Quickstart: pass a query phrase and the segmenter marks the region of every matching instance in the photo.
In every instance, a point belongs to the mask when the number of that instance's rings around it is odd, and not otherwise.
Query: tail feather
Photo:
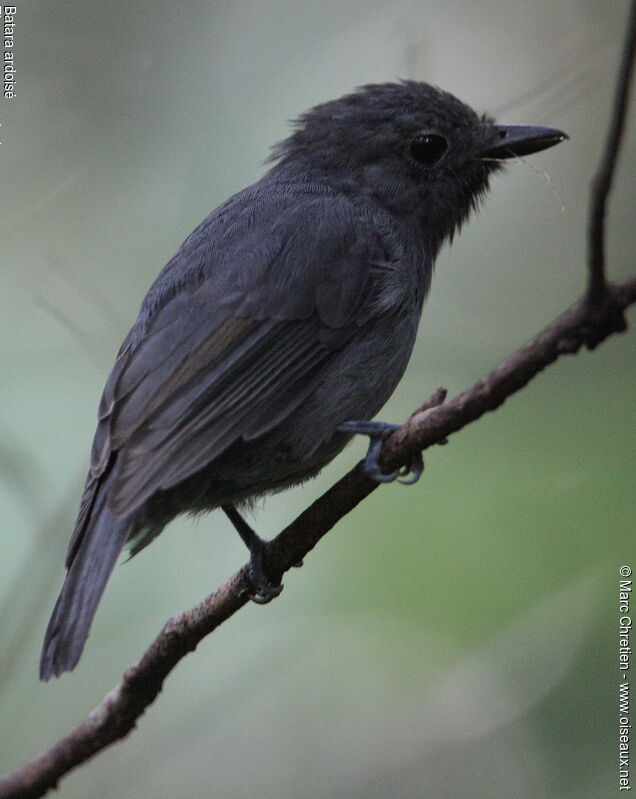
[[[40,679],[46,681],[74,668],[80,658],[93,618],[109,577],[125,544],[132,525],[132,517],[117,517],[105,506],[110,480],[109,474],[103,484],[99,486],[93,506],[69,564],[67,574],[46,631],[40,662]]]

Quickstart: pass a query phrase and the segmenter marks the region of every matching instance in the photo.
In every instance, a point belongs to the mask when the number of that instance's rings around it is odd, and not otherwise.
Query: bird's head
[[[568,137],[561,132],[550,128],[498,125],[488,116],[478,114],[451,94],[421,82],[405,81],[398,83],[371,84],[338,99],[317,106],[300,116],[291,135],[274,148],[272,159],[278,161],[280,168],[304,171],[307,176],[330,180],[341,190],[370,194],[378,202],[396,214],[412,215],[418,219],[432,251],[436,252],[443,240],[452,236],[487,191],[490,174],[500,168],[502,160],[535,152],[553,146]]]

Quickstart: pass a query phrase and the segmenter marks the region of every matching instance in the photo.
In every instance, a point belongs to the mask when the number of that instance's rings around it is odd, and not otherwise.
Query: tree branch
[[[632,0],[622,57],[618,75],[612,114],[603,155],[591,187],[588,264],[589,271],[588,286],[588,298],[591,303],[600,303],[606,289],[604,246],[604,232],[606,205],[612,182],[623,132],[633,71],[634,53],[636,45],[636,2]]]
[[[385,440],[382,450],[381,467],[389,472],[409,462],[415,452],[445,441],[447,437],[501,404],[562,355],[576,353],[584,344],[591,350],[609,336],[627,329],[623,311],[636,301],[636,276],[621,284],[607,283],[604,271],[604,230],[605,208],[621,140],[634,54],[636,6],[633,2],[608,140],[593,186],[589,232],[589,283],[586,295],[531,341],[470,388],[444,404],[445,391],[441,389],[400,428]],[[183,656],[194,650],[200,641],[246,604],[249,587],[248,567],[244,566],[198,605],[170,619],[139,661],[126,672],[121,683],[112,690],[82,724],[56,743],[50,750],[0,781],[0,799],[35,799],[55,787],[61,777],[113,742],[125,737],[161,690],[164,680]],[[379,485],[366,477],[358,465],[327,491],[265,547],[265,565],[270,578],[275,580],[310,552],[319,540],[343,517]]]

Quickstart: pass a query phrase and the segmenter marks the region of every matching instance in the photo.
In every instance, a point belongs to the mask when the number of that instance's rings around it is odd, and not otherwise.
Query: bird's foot
[[[424,469],[423,457],[421,452],[417,452],[413,457],[410,463],[400,469],[388,474],[382,472],[379,465],[379,457],[383,442],[388,435],[399,428],[399,425],[373,421],[354,420],[345,422],[338,426],[337,431],[356,434],[367,435],[370,439],[369,447],[363,463],[363,470],[366,475],[377,482],[387,483],[397,480],[403,484],[413,484],[418,480]]]
[[[265,543],[247,523],[242,517],[234,505],[229,504],[221,507],[228,517],[250,551],[249,578],[254,590],[248,593],[249,598],[257,604],[266,604],[279,595],[283,589],[282,583],[273,583],[269,581],[263,569],[263,554]]]
[[[262,556],[264,545],[264,541],[255,534],[255,538],[250,547],[250,560],[249,575],[254,591],[247,594],[253,602],[260,604],[266,604],[279,595],[283,589],[283,583],[273,584],[267,578],[262,567]]]

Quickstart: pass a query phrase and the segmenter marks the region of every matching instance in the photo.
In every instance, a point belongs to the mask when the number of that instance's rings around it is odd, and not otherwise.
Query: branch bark
[[[444,403],[445,391],[438,388],[433,397],[383,443],[380,464],[387,473],[409,462],[415,452],[445,441],[448,436],[496,408],[562,355],[576,353],[583,346],[593,349],[609,336],[627,329],[624,310],[636,301],[636,276],[620,284],[606,282],[604,256],[605,209],[621,141],[634,57],[636,34],[636,2],[632,2],[627,38],[619,74],[611,124],[602,160],[593,183],[589,230],[589,284],[585,295],[541,333],[466,391]],[[0,780],[0,799],[36,799],[55,787],[60,778],[110,744],[130,734],[137,721],[160,692],[165,678],[184,656],[195,649],[200,641],[246,604],[249,585],[247,564],[196,606],[170,619],[138,662],[125,673],[121,683],[108,694],[85,721],[39,757]],[[273,581],[307,555],[319,541],[339,520],[379,486],[367,478],[358,465],[327,491],[266,546],[264,567]]]
[[[632,0],[626,33],[626,38],[618,73],[612,114],[607,134],[606,142],[600,164],[591,187],[588,264],[589,271],[588,288],[588,300],[593,303],[601,302],[606,286],[604,244],[604,233],[606,206],[614,174],[624,127],[630,89],[633,73],[634,52],[636,47],[636,3]]]

